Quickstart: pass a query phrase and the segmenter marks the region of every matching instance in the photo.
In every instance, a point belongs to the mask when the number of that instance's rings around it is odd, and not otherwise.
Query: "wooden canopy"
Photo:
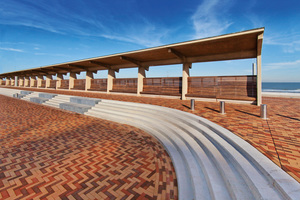
[[[262,36],[264,32],[264,28],[250,30],[208,38],[206,38],[156,47],[122,53],[115,54],[87,59],[69,62],[24,70],[0,74],[0,78],[11,78],[17,76],[21,77],[28,76],[50,75],[54,75],[58,73],[63,73],[74,72],[79,73],[83,71],[92,71],[112,69],[117,71],[124,68],[143,67],[147,70],[149,66],[168,65],[186,63],[228,60],[254,58],[261,54],[262,42]]]

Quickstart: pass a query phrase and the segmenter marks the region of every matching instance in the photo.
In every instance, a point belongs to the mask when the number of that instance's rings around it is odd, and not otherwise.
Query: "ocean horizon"
[[[262,82],[262,92],[271,92],[288,93],[300,93],[300,82]]]

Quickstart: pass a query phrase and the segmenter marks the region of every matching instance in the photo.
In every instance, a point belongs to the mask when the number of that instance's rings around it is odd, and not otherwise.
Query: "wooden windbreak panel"
[[[219,77],[189,77],[188,80],[188,96],[193,95],[198,97],[211,98],[216,98],[217,96],[217,84],[218,86],[217,79]]]
[[[48,88],[56,88],[56,81],[58,80],[50,80],[50,84]]]
[[[46,84],[46,80],[42,80],[41,82],[41,86],[39,87],[45,88]]]
[[[92,79],[91,82],[91,86],[89,90],[92,91],[106,91],[107,89],[107,79]]]
[[[81,90],[85,90],[85,84],[86,80],[84,79],[75,79],[74,82],[74,87],[71,89]]]
[[[61,86],[58,88],[63,89],[69,89],[69,80],[61,80]]]
[[[37,80],[32,81],[34,82],[33,87],[37,87]]]
[[[144,78],[143,81],[143,92],[141,93],[148,94],[174,95],[176,96],[181,94],[182,90],[182,78],[180,77],[166,77],[162,78]]]
[[[5,85],[6,83],[7,82],[3,81],[2,80],[1,85]]]
[[[115,92],[121,92],[132,93],[136,93],[137,91],[137,83],[138,79],[136,78],[116,78],[118,79],[113,79],[113,89],[110,91]]]
[[[256,81],[256,76],[216,76],[212,77],[188,77],[188,92],[187,96],[195,97],[212,98],[222,99],[245,100],[255,100],[257,96]]]

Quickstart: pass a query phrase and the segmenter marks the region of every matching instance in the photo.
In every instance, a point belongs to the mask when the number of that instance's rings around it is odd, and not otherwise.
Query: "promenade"
[[[177,199],[177,184],[175,172],[170,158],[160,143],[150,135],[134,127],[72,113],[0,95],[0,170],[0,199],[7,199],[11,200],[20,199],[82,199],[87,200],[96,199]]]

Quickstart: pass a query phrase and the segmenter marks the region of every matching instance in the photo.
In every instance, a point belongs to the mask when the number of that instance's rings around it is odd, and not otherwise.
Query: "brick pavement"
[[[157,98],[110,94],[61,90],[47,90],[43,89],[23,88],[28,90],[43,91],[64,94],[117,100],[143,103],[163,106],[177,109],[193,113],[212,121],[228,129],[248,142],[288,173],[300,183],[300,99],[282,98],[263,98],[263,103],[268,105],[268,120],[264,120],[260,118],[260,107],[253,105],[226,103],[226,115],[219,114],[219,103],[213,102],[196,102],[195,111],[191,112],[189,108],[191,102],[175,99]]]
[[[0,199],[133,199],[177,199],[177,181],[171,160],[161,144],[155,139],[139,129],[133,127],[95,118],[77,114],[0,95],[0,175]]]

